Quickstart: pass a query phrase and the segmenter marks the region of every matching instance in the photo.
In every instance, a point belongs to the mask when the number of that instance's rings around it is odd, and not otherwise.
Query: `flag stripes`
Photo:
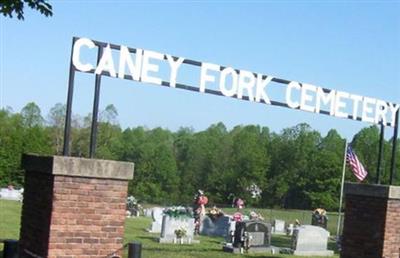
[[[348,146],[346,156],[346,160],[353,172],[353,173],[359,181],[363,181],[367,175],[368,173],[365,169],[352,149],[351,146]]]

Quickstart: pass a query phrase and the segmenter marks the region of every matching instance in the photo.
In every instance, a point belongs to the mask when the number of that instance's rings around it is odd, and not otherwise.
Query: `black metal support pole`
[[[18,258],[18,245],[19,241],[17,240],[4,240],[3,258]]]
[[[73,50],[75,42],[78,38],[74,37],[72,43],[71,53],[70,66],[69,76],[68,87],[67,103],[66,112],[65,122],[64,133],[63,154],[65,156],[69,156],[70,154],[69,146],[70,140],[71,119],[72,111],[73,91],[74,87],[75,67],[74,67],[72,59],[73,55]]]
[[[94,158],[96,150],[97,130],[98,113],[99,103],[100,88],[101,80],[101,75],[96,74],[95,79],[95,89],[93,106],[92,119],[91,129],[90,142],[89,156],[90,158]],[[99,46],[98,51],[97,65],[99,62],[103,53],[103,47]]]
[[[379,147],[378,160],[376,176],[376,184],[380,184],[381,169],[383,156],[384,138],[384,125],[382,121],[380,124],[380,134]]]
[[[128,258],[141,258],[141,253],[142,247],[141,243],[137,242],[133,242],[128,244]]]
[[[398,135],[399,119],[399,110],[397,110],[396,114],[395,123],[394,132],[392,140],[392,152],[391,163],[390,182],[390,186],[393,183],[395,174],[396,166],[396,160],[397,142]]]

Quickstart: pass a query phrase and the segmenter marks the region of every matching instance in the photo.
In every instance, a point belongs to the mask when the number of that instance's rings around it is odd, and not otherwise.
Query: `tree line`
[[[134,180],[129,183],[129,194],[133,195],[142,202],[165,204],[188,204],[192,202],[193,196],[197,189],[203,189],[209,198],[210,204],[229,205],[233,196],[241,197],[250,205],[260,207],[273,207],[299,209],[310,209],[320,207],[330,210],[338,208],[345,139],[333,128],[324,136],[304,123],[283,129],[280,133],[271,132],[268,127],[256,125],[240,125],[228,130],[223,123],[212,124],[207,130],[196,132],[191,128],[183,127],[175,132],[161,128],[150,129],[142,126],[122,129],[118,122],[118,113],[114,105],[109,105],[100,112],[98,130],[96,158],[135,162]],[[0,110],[0,186],[12,185],[23,186],[23,172],[20,167],[22,153],[36,153],[44,155],[60,155],[62,151],[65,110],[65,105],[58,103],[50,110],[45,120],[38,105],[32,102],[27,104],[18,114],[9,108]],[[375,125],[361,129],[353,138],[352,143],[353,148],[369,173],[366,182],[375,182],[379,140],[379,130]],[[91,118],[90,114],[84,117],[73,115],[70,147],[72,156],[88,157]],[[391,149],[391,141],[385,141],[382,180],[386,184],[389,176]],[[262,191],[258,197],[252,199],[251,186],[256,186]],[[346,180],[355,182],[355,178],[347,167]],[[396,160],[400,161],[400,156],[398,151]],[[399,161],[396,170],[400,171]]]

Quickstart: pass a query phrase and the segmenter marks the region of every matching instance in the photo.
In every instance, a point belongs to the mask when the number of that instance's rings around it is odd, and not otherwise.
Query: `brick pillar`
[[[370,258],[376,258],[380,257],[387,258],[399,258],[400,240],[400,186],[374,185],[347,183],[345,185],[345,201],[346,205],[345,214],[342,245],[341,258],[353,258],[357,257]]]
[[[133,179],[133,163],[59,156],[52,156],[48,157],[29,155],[23,155],[22,165],[26,172],[20,234],[20,257],[79,258],[89,258],[105,257],[112,254],[122,255],[123,239],[125,214],[128,180]]]

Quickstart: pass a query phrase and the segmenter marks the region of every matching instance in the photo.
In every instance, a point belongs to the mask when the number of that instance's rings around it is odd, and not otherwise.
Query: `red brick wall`
[[[71,255],[71,257],[103,257],[116,251],[123,247],[123,241],[125,212],[128,182],[120,180],[102,179],[60,176],[55,176],[54,181],[54,196],[52,217],[52,221],[50,229],[49,250],[49,257],[58,257],[58,255]]]
[[[354,195],[348,194],[345,199],[346,205],[343,233],[341,258],[377,258],[381,257],[388,258],[399,258],[400,238],[400,200],[365,196]]]
[[[385,240],[383,250],[383,257],[388,258],[400,258],[400,251],[399,253],[400,246],[400,200],[390,199],[387,203],[386,225],[385,229],[384,238]]]
[[[21,244],[22,250],[27,249],[33,253],[43,257],[56,258],[66,257],[71,258],[91,258],[104,257],[117,251],[117,254],[122,255],[122,252],[118,252],[123,246],[124,223],[128,181],[124,180],[104,179],[50,175],[28,172],[26,178],[26,197],[33,200],[24,200],[22,220],[25,225]],[[22,257],[31,257],[22,252]],[[28,208],[25,204],[29,204]]]

